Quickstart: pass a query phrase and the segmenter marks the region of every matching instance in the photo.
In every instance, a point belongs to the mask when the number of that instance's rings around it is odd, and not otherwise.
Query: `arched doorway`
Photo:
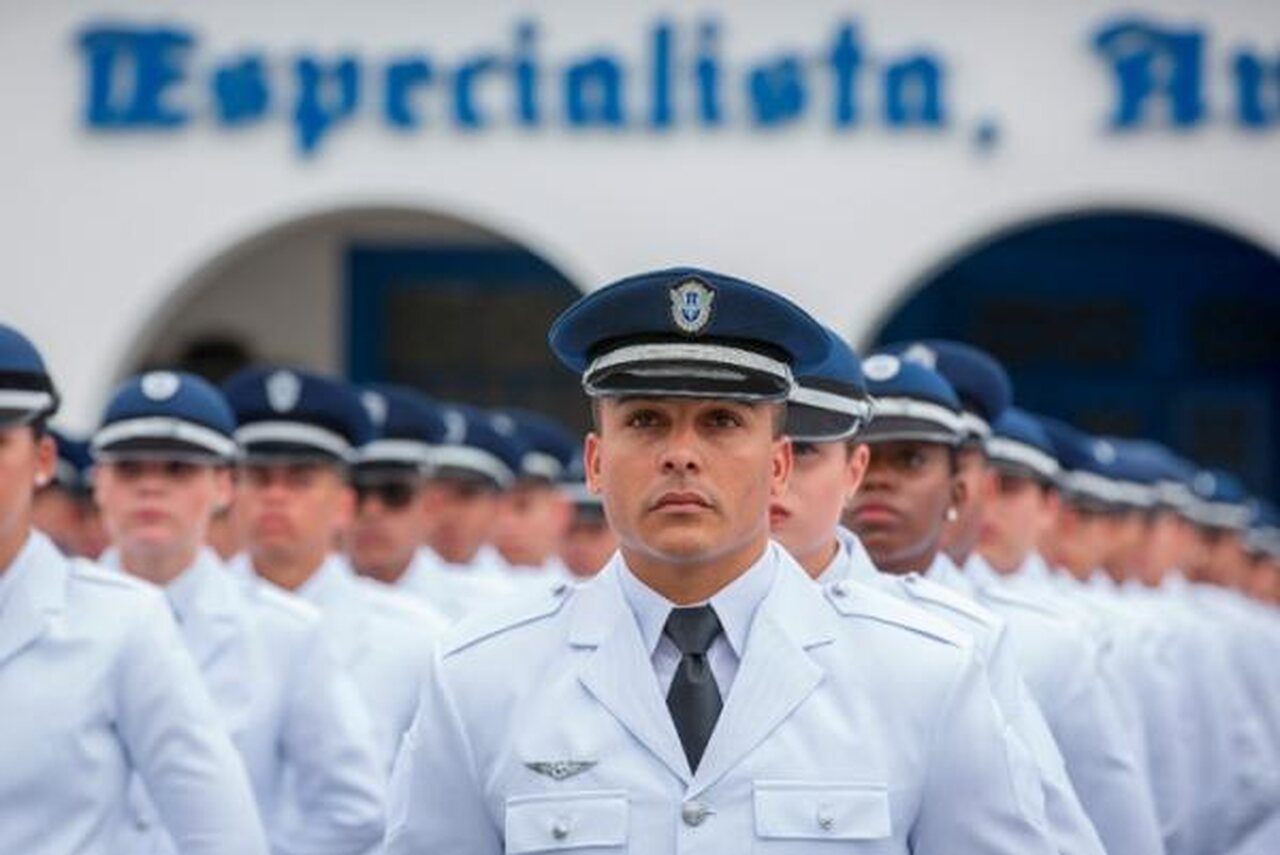
[[[289,223],[257,236],[217,258],[180,290],[128,369],[178,365],[218,381],[250,361],[297,365],[338,374],[357,382],[390,381],[416,386],[436,398],[485,405],[519,405],[554,415],[572,427],[585,427],[586,411],[576,378],[554,360],[546,344],[546,332],[553,318],[581,292],[547,260],[511,239],[455,218],[403,209],[362,209],[330,212]]]
[[[1257,491],[1273,495],[1280,484],[1277,419],[1280,414],[1280,258],[1245,240],[1207,224],[1146,212],[1102,211],[1078,213],[1024,225],[972,247],[921,282],[874,335],[875,344],[930,335],[970,341],[999,357],[1013,374],[1018,402],[1032,410],[1062,417],[1095,432],[1156,438],[1205,465],[1221,465],[1239,473]]]

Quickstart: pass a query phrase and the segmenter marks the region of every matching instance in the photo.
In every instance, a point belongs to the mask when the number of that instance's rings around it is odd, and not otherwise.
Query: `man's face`
[[[597,406],[598,430],[587,437],[586,462],[589,487],[601,494],[609,518],[625,552],[666,565],[702,565],[762,548],[768,536],[769,502],[782,497],[792,463],[790,442],[774,435],[779,406],[714,399],[626,398],[601,400]]]
[[[913,441],[887,441],[871,446],[871,459],[861,488],[854,498],[845,520],[859,536],[877,567],[888,572],[924,571],[939,549],[948,509],[963,504],[965,498],[963,482],[954,476],[948,447],[939,444]]]
[[[1145,526],[1142,546],[1138,553],[1135,569],[1136,576],[1142,583],[1153,587],[1159,585],[1168,571],[1183,566],[1186,549],[1185,538],[1185,525],[1176,514],[1161,508],[1150,515]]]
[[[1132,509],[1124,509],[1104,516],[1107,544],[1102,565],[1117,579],[1127,579],[1136,575],[1140,552],[1145,541],[1146,520],[1143,512]]]
[[[334,466],[316,462],[264,463],[254,462],[242,467],[235,507],[251,555],[269,555],[280,561],[291,561],[322,556],[330,551],[336,537],[348,527],[353,513],[354,498],[340,471]]]
[[[38,438],[30,425],[0,427],[0,556],[9,550],[16,551],[25,540],[30,524],[34,490],[51,480],[56,462],[56,448],[52,439],[46,436]]]
[[[492,486],[480,480],[445,478],[432,481],[426,489],[426,506],[430,520],[427,538],[430,545],[442,558],[451,563],[464,564],[471,562],[482,547],[492,540],[500,498],[499,492]]]
[[[127,555],[147,553],[157,555],[181,553],[194,555],[203,542],[208,523],[216,507],[227,502],[230,494],[230,478],[226,471],[209,465],[173,460],[122,460],[99,463],[95,471],[95,493],[109,537]]]
[[[601,570],[616,551],[618,544],[617,539],[602,513],[576,516],[570,525],[561,549],[561,559],[570,572],[579,577],[584,578],[592,576]]]
[[[851,447],[843,441],[818,443],[793,441],[794,465],[785,493],[769,506],[772,535],[810,572],[820,569],[830,559],[836,531],[842,514],[859,487],[870,456],[867,445]]]
[[[996,488],[985,503],[980,530],[979,552],[996,571],[1003,573],[1015,573],[1037,544],[1054,519],[1054,506],[1050,495],[1034,479],[1000,472],[995,479]]]
[[[519,483],[504,495],[494,535],[495,545],[508,563],[518,566],[539,566],[558,552],[573,513],[569,501],[554,485],[540,482]]]
[[[355,481],[356,509],[348,545],[353,566],[360,573],[389,583],[394,582],[408,566],[422,542],[426,529],[426,512],[423,501],[420,479],[416,472],[383,472],[374,474],[357,473]]]
[[[957,518],[944,528],[942,536],[942,547],[957,564],[962,564],[978,545],[981,527],[984,517],[984,507],[988,499],[995,491],[995,471],[989,464],[981,448],[975,444],[969,444],[958,450],[956,455],[957,465],[956,477],[963,483],[967,500],[957,510]]]
[[[1086,579],[1095,571],[1100,568],[1108,547],[1108,530],[1104,515],[1068,501],[1061,501],[1055,518],[1051,536],[1042,541],[1045,554],[1054,564],[1067,570],[1077,579]]]

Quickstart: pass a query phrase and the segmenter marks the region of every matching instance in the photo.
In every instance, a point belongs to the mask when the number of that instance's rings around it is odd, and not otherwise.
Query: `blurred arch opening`
[[[501,234],[451,216],[386,207],[337,210],[293,220],[248,238],[212,258],[201,271],[175,289],[169,301],[147,326],[127,370],[176,365],[219,381],[251,361],[296,365],[341,374],[357,382],[387,381],[412,385],[437,398],[488,406],[519,405],[546,412],[573,426],[585,427],[587,415],[576,378],[553,359],[544,339],[551,322],[581,291],[542,255]]]
[[[1097,209],[1025,223],[968,247],[908,291],[871,338],[875,344],[920,337],[944,337],[970,341],[999,357],[1011,371],[1020,405],[1063,418],[1097,433],[1156,438],[1205,465],[1221,465],[1241,474],[1255,491],[1273,495],[1280,484],[1280,462],[1274,443],[1280,400],[1280,259],[1262,247],[1208,223],[1149,211]]]

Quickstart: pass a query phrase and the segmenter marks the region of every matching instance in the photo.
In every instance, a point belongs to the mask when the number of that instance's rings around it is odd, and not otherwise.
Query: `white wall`
[[[601,45],[637,51],[654,16],[675,9],[680,22],[697,20],[689,4],[571,2],[370,2],[63,3],[17,0],[0,10],[0,233],[5,257],[0,316],[31,333],[46,353],[66,395],[68,424],[87,426],[113,380],[170,307],[173,294],[237,246],[268,229],[321,212],[362,207],[393,207],[447,213],[521,242],[588,288],[637,269],[677,262],[701,263],[741,273],[791,293],[828,322],[858,337],[877,322],[909,285],[972,242],[1024,219],[1096,205],[1138,206],[1200,217],[1280,252],[1280,160],[1276,132],[1249,135],[1221,119],[1228,107],[1218,97],[1227,47],[1242,42],[1276,51],[1280,5],[1264,2],[940,2],[699,3],[698,10],[719,10],[731,59],[796,45],[818,52],[841,15],[857,16],[868,52],[890,54],[928,45],[950,62],[956,125],[940,138],[896,137],[875,125],[840,137],[817,124],[773,134],[751,133],[738,124],[714,134],[682,129],[660,139],[643,131],[575,136],[564,129],[467,135],[440,129],[401,138],[370,118],[345,129],[309,161],[297,157],[283,121],[236,135],[203,124],[172,135],[108,138],[81,129],[82,66],[73,38],[97,8],[127,22],[175,20],[197,27],[213,53],[258,45],[287,57],[296,49],[354,48],[369,58],[430,44],[443,56],[509,40],[513,20],[527,14],[540,20],[547,55],[572,54]],[[1213,38],[1215,122],[1186,135],[1152,132],[1117,140],[1102,128],[1112,100],[1110,79],[1085,42],[1095,23],[1121,9],[1144,8],[1165,22],[1206,24]],[[985,115],[999,118],[1002,143],[985,155],[970,144],[972,126]]]
[[[134,340],[134,349],[121,368],[130,372],[142,361],[173,362],[192,338],[212,334],[228,334],[248,347],[252,354],[268,361],[339,372],[344,364],[343,343],[344,251],[352,242],[402,243],[416,247],[439,243],[455,247],[503,244],[497,237],[453,221],[417,212],[361,211],[318,216],[295,223],[236,247],[182,285]]]

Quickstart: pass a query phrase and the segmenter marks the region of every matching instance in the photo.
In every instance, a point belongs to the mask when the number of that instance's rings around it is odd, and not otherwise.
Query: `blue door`
[[[986,349],[1005,362],[1014,379],[1018,403],[1030,409],[1061,417],[1095,432],[1156,438],[1203,464],[1219,464],[1239,473],[1253,489],[1274,496],[1280,486],[1277,421],[1280,410],[1280,259],[1222,231],[1180,219],[1109,212],[1036,224],[987,243],[953,263],[928,282],[893,315],[876,336],[878,343],[931,335],[966,340]]]
[[[543,411],[575,427],[585,427],[587,413],[576,377],[555,361],[545,341],[552,320],[581,294],[565,277],[539,257],[518,248],[409,247],[356,244],[347,251],[347,375],[356,382],[387,381],[418,387],[435,398],[489,406],[516,405]]]

